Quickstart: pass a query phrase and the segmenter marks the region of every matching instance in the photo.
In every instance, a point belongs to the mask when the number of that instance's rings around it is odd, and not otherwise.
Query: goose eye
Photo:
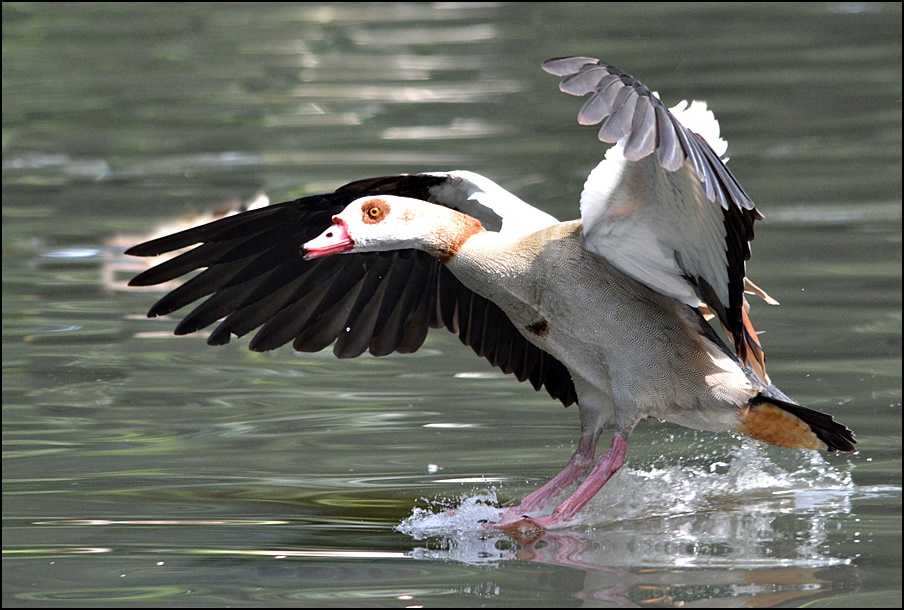
[[[386,217],[390,210],[389,204],[384,199],[378,198],[371,198],[362,202],[361,207],[362,220],[366,223],[371,224],[380,222]]]

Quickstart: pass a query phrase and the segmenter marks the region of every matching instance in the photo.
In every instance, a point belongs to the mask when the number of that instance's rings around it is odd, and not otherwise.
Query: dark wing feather
[[[373,178],[350,183],[331,194],[317,195],[242,213],[131,247],[126,254],[147,257],[195,247],[136,276],[129,285],[150,287],[198,271],[196,275],[160,299],[150,310],[149,317],[167,314],[204,298],[177,326],[176,334],[192,333],[220,321],[207,341],[215,346],[258,329],[249,346],[254,351],[271,350],[290,342],[297,351],[318,351],[334,343],[334,353],[341,358],[355,357],[367,351],[378,357],[397,351],[410,354],[423,344],[429,327],[446,327],[494,365],[539,389],[545,386],[550,395],[567,406],[577,400],[569,372],[560,362],[528,343],[497,305],[469,290],[437,260],[421,251],[407,250],[384,253],[342,255],[305,261],[299,247],[322,232],[331,223],[331,218],[356,198],[372,194],[395,194],[446,204],[435,196],[450,178],[440,173]],[[499,215],[488,209],[485,222],[499,226]],[[513,362],[512,354],[524,355]]]

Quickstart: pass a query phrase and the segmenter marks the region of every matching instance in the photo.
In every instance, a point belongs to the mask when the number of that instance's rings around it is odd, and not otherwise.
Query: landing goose
[[[723,161],[726,146],[712,113],[699,101],[668,109],[652,91],[618,68],[586,56],[545,61],[543,70],[561,78],[560,90],[575,96],[591,95],[577,116],[582,125],[602,124],[598,138],[614,145],[588,177],[580,201],[581,219],[562,222],[522,201],[487,178],[468,171],[409,174],[358,180],[329,193],[256,209],[131,247],[129,255],[154,256],[196,246],[132,278],[131,286],[155,285],[204,269],[153,305],[148,317],[164,315],[204,298],[174,329],[181,336],[219,322],[207,342],[218,346],[257,329],[249,349],[265,352],[290,342],[297,351],[314,352],[332,345],[338,358],[413,352],[422,345],[429,328],[446,328],[495,366],[567,405],[578,403],[582,431],[577,448],[562,472],[487,526],[503,528],[550,528],[572,519],[624,463],[628,437],[639,420],[651,417],[702,430],[734,432],[790,448],[854,451],[854,434],[828,415],[799,406],[768,380],[762,348],[749,318],[745,293],[772,300],[745,277],[754,224],[762,216]],[[594,463],[595,446],[605,426],[611,422],[616,430],[608,450]],[[583,476],[581,484],[557,506],[554,501]]]

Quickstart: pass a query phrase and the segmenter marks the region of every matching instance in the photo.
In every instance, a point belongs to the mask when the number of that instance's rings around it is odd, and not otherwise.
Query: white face
[[[419,241],[419,232],[416,221],[417,217],[416,205],[428,206],[432,204],[408,198],[387,195],[383,196],[361,198],[351,203],[339,214],[333,217],[333,224],[319,236],[304,244],[305,258],[309,260],[330,255],[351,252],[374,252],[417,247]]]

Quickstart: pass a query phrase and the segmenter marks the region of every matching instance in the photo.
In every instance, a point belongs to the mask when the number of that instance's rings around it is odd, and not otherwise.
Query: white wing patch
[[[686,127],[702,137],[722,160],[726,162],[729,160],[725,156],[728,146],[726,141],[721,137],[719,124],[712,111],[708,109],[706,102],[694,100],[689,104],[684,100],[668,110]]]

